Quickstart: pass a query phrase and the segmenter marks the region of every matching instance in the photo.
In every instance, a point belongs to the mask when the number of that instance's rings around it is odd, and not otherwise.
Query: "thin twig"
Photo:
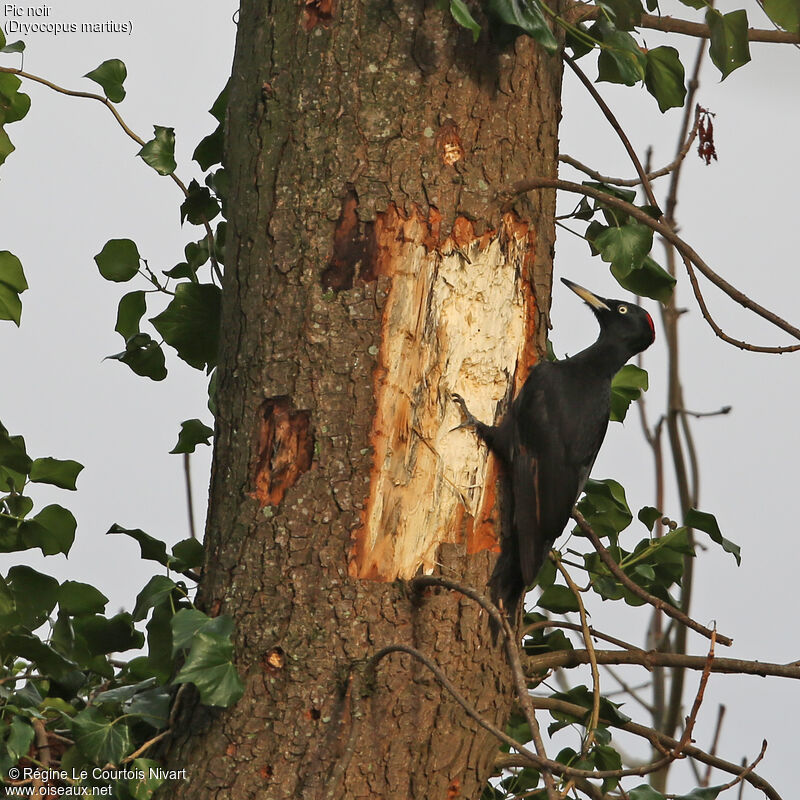
[[[635,25],[638,27],[685,35],[703,39],[711,39],[711,32],[707,25],[669,16],[660,16],[644,13]],[[749,28],[747,32],[748,41],[759,42],[794,44],[800,43],[800,35],[786,31]],[[568,21],[573,23],[592,20],[598,16],[599,10],[596,6],[585,3],[574,3],[565,11],[565,16]]]
[[[726,710],[726,706],[723,704],[718,705],[718,712],[717,719],[711,745],[709,751],[710,755],[715,756],[718,744],[722,726]],[[703,786],[709,786],[712,772],[712,767],[708,764],[706,772],[701,782]]]
[[[716,630],[713,630],[709,650],[699,684],[698,690],[696,694],[690,714],[686,721],[683,733],[673,752],[674,757],[678,758],[682,753],[688,744],[692,742],[692,733],[704,696],[714,659],[714,653],[716,638]]]
[[[616,118],[596,88],[577,64],[567,53],[563,51],[562,56],[564,60],[576,75],[595,101],[619,137],[639,177],[649,203],[656,209],[659,205],[654,194],[648,177],[630,141]]]
[[[642,184],[642,177],[627,179],[605,176],[567,154],[560,154],[558,160],[583,172],[593,179],[606,184],[627,187],[634,187]],[[697,134],[699,123],[699,114],[691,131],[677,157],[669,164],[655,171],[646,171],[647,180],[651,181],[668,174],[677,168],[689,152]]]
[[[637,650],[595,650],[595,657],[599,665],[636,665],[644,667],[650,671],[658,667],[680,667],[699,671],[704,669],[707,661],[706,657],[680,653]],[[745,674],[763,677],[776,677],[800,681],[800,663],[782,664],[750,660],[716,657],[711,667],[711,673],[738,675]],[[545,671],[560,669],[567,669],[590,663],[589,654],[584,650],[575,649],[548,652],[527,657],[525,663],[525,671],[528,676],[535,677]]]
[[[506,616],[502,614],[495,604],[472,588],[443,577],[431,576],[418,576],[410,582],[416,588],[423,588],[427,586],[438,586],[458,592],[478,603],[490,616],[503,635],[506,652],[520,706],[531,731],[533,741],[538,756],[546,762],[547,758],[539,727],[531,701],[517,643]],[[545,768],[542,773],[548,794],[548,800],[556,800],[557,795],[552,773]]]
[[[671,751],[677,744],[677,740],[645,726],[631,722],[622,723],[617,720],[608,720],[601,718],[601,722],[641,737],[647,740],[660,752]],[[690,745],[685,748],[685,754],[715,768],[736,776],[743,774],[741,766],[710,755],[694,745]],[[586,713],[586,708],[557,698],[534,696],[533,703],[536,708],[563,713],[578,717]],[[782,800],[780,794],[764,779],[751,770],[744,776],[745,780],[772,800]],[[500,769],[527,765],[520,760],[510,755],[503,758],[498,758],[495,763]]]
[[[580,590],[576,585],[562,563],[560,557],[552,550],[551,557],[575,598],[578,606],[583,637],[590,663],[593,686],[593,697],[592,712],[586,729],[587,733],[581,749],[582,755],[587,755],[595,738],[595,732],[598,725],[600,710],[600,679],[594,647]]]
[[[549,619],[533,623],[523,629],[522,633],[523,637],[537,630],[548,627],[554,627],[581,632],[582,628],[577,624],[565,621],[549,620]],[[592,636],[606,641],[628,650],[640,651],[641,648],[625,641],[604,633],[590,625],[589,629]]]
[[[183,454],[183,462],[185,481],[186,494],[188,517],[189,531],[191,539],[197,539],[195,524],[193,505],[190,465],[190,453],[187,452]]]
[[[519,181],[498,192],[498,198],[510,198],[535,189],[547,188],[558,189],[584,195],[600,201],[606,205],[624,212],[639,222],[651,228],[674,246],[684,256],[707,278],[735,301],[796,338],[800,339],[800,330],[773,312],[754,301],[715,272],[699,255],[696,251],[667,225],[657,221],[645,211],[612,195],[590,187],[555,178],[538,176]],[[788,352],[800,349],[800,344],[786,347],[767,347],[748,345],[744,348],[752,351],[773,353]]]
[[[691,629],[710,639],[713,634],[712,630],[695,621],[678,609],[646,591],[631,580],[624,572],[603,545],[597,535],[577,508],[573,510],[572,516],[590,540],[604,563],[615,577],[627,588],[639,597]],[[717,634],[716,638],[719,643],[727,646],[731,645],[733,640],[726,636]]]
[[[12,74],[45,86],[56,92],[67,96],[91,99],[101,103],[109,110],[126,135],[142,148],[147,143],[127,125],[114,104],[107,97],[94,93],[67,89],[41,77],[16,68],[0,67],[0,73]],[[205,220],[202,224],[205,229],[209,248],[209,257],[215,276],[221,285],[222,279],[222,274],[214,252],[214,234],[209,223]],[[185,183],[173,172],[168,175],[187,198],[189,193]]]

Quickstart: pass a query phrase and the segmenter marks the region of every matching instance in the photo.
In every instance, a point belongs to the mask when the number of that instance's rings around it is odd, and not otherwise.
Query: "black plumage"
[[[503,464],[504,512],[501,552],[490,581],[494,601],[501,602],[512,619],[520,597],[537,576],[553,542],[561,534],[588,477],[606,433],[609,418],[611,381],[618,370],[634,355],[648,348],[656,338],[651,316],[637,304],[601,298],[562,277],[562,281],[591,307],[601,327],[596,343],[572,357],[557,362],[541,361],[536,365],[499,425],[484,425],[471,414],[460,395],[452,395],[465,417],[461,427],[471,427]]]

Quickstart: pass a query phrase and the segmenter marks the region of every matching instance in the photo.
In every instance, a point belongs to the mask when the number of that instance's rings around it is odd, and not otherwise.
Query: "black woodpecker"
[[[460,395],[452,395],[461,410],[464,421],[460,427],[471,427],[503,464],[504,512],[501,551],[490,581],[494,602],[501,603],[513,621],[520,596],[535,580],[554,541],[561,534],[588,477],[606,433],[609,418],[611,380],[619,369],[633,356],[649,347],[655,339],[654,321],[644,309],[630,302],[602,298],[563,277],[562,281],[588,304],[598,321],[601,330],[595,343],[572,357],[556,362],[540,361],[533,369],[499,425],[486,425],[473,417]]]

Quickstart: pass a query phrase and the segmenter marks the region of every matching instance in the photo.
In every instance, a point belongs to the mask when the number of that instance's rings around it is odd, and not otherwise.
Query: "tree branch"
[[[696,670],[703,670],[707,661],[707,657],[667,652],[636,650],[594,650],[598,665],[638,665],[650,670],[659,667],[681,667]],[[800,680],[800,663],[785,664],[728,658],[715,657],[711,666],[711,672],[722,674],[746,674],[764,677],[777,677]],[[558,668],[567,669],[592,662],[586,650],[565,650],[545,653],[527,657],[525,661],[525,671],[530,677]]]
[[[735,301],[796,338],[800,340],[800,329],[792,325],[773,312],[760,305],[741,292],[710,268],[694,249],[668,226],[655,220],[645,211],[612,195],[590,187],[555,178],[538,176],[516,182],[500,190],[496,195],[501,201],[535,189],[547,188],[558,189],[584,195],[599,201],[606,205],[624,212],[639,222],[651,228],[672,244],[707,278]],[[785,352],[800,349],[800,345],[786,348],[763,348],[751,345],[747,348],[763,352]]]
[[[685,35],[705,39],[711,39],[710,29],[707,25],[669,16],[660,16],[644,13],[636,26],[644,28]],[[800,35],[780,30],[757,29],[752,28],[748,30],[748,40],[755,42],[794,44],[800,43]],[[597,19],[600,10],[594,5],[583,3],[575,3],[566,10],[565,17],[569,22],[575,23]]]
[[[581,513],[575,507],[572,514],[573,518],[592,543],[604,564],[608,567],[612,574],[627,588],[639,597],[678,621],[678,622],[710,639],[715,635],[713,631],[692,619],[678,609],[646,591],[631,580],[612,557]],[[724,645],[730,646],[733,640],[726,636],[716,634],[716,640]]]
[[[711,755],[693,745],[689,745],[684,749],[684,754],[706,764],[736,776],[742,775],[745,780],[772,800],[783,800],[778,792],[764,779],[752,771],[748,772],[740,766]],[[621,723],[600,718],[603,723],[646,739],[660,752],[674,750],[678,742],[674,739],[645,726],[633,722]],[[564,713],[580,718],[585,716],[587,709],[579,705],[555,698],[533,696],[533,703],[536,708]],[[527,763],[512,755],[497,758],[495,763],[498,768],[508,768],[518,766],[527,766]],[[627,774],[641,774],[634,770],[622,770]],[[599,778],[601,773],[596,773]]]
[[[56,92],[67,96],[91,99],[101,103],[108,109],[127,136],[142,147],[147,143],[127,125],[114,104],[107,97],[94,93],[67,89],[41,77],[16,68],[0,67],[0,73],[12,74],[45,86]],[[214,253],[214,238],[210,223],[203,221],[209,246],[209,258],[215,275],[221,284],[222,276],[219,264]],[[188,189],[181,179],[173,172],[168,175],[187,198],[188,196]]]

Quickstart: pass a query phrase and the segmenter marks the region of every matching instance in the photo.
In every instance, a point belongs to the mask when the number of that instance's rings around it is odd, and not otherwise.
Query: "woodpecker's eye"
[[[618,313],[622,314],[626,314],[628,311],[628,307],[625,305],[620,305],[618,308]]]

